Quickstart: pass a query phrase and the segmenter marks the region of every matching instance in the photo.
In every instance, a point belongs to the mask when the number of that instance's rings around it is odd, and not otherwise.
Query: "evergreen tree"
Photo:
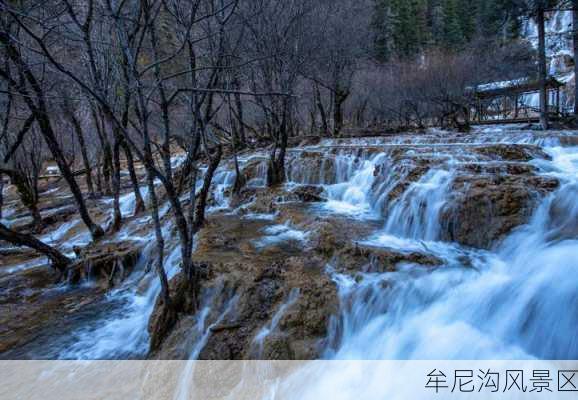
[[[521,16],[529,13],[530,8],[542,3],[550,5],[557,0],[375,0],[372,23],[375,59],[381,62],[394,58],[406,59],[415,57],[430,47],[440,47],[455,50],[461,48],[477,38],[508,40],[519,38],[522,21]]]
[[[457,48],[463,45],[465,41],[464,32],[463,34],[458,7],[458,0],[444,0],[443,7],[443,22],[444,26],[443,37],[443,46],[449,48]]]
[[[408,58],[418,53],[419,48],[419,34],[415,18],[415,7],[416,5],[414,0],[395,0],[392,2],[393,32],[393,40],[396,53],[400,58]]]
[[[469,42],[475,37],[476,33],[476,16],[478,12],[478,1],[474,0],[457,0],[457,15],[460,25],[461,32],[465,41],[465,42]]]
[[[373,33],[373,38],[374,58],[380,62],[386,62],[390,56],[390,48],[389,44],[390,40],[390,31],[388,25],[388,0],[375,0],[373,15],[371,25]]]

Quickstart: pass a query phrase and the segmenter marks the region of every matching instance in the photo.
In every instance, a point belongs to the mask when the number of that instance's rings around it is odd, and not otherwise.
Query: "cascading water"
[[[429,249],[446,260],[446,265],[432,272],[413,266],[405,267],[394,273],[378,274],[360,274],[357,278],[333,273],[342,301],[342,314],[333,324],[328,357],[340,359],[527,359],[574,359],[578,357],[578,340],[574,333],[578,320],[578,282],[571,278],[578,270],[578,244],[576,228],[578,221],[576,200],[578,177],[578,148],[557,148],[548,149],[554,160],[542,163],[544,173],[562,179],[562,187],[543,201],[529,224],[513,232],[495,252],[466,249],[440,243]],[[387,223],[387,234],[413,238],[434,239],[435,222],[429,224],[443,202],[444,184],[451,174],[437,171],[420,182],[438,182],[430,187],[419,184],[409,189],[404,196],[412,198],[399,203]],[[468,255],[471,266],[460,265],[456,252]],[[416,215],[432,215],[416,224]],[[396,244],[390,240],[381,243],[390,247]],[[398,241],[401,250],[408,248],[403,241]],[[374,240],[372,245],[379,245],[380,240]]]
[[[336,168],[337,183],[333,185],[328,185],[325,187],[329,200],[325,208],[338,213],[343,213],[351,215],[366,215],[375,212],[374,205],[372,199],[371,189],[375,181],[375,177],[374,173],[377,166],[385,160],[385,154],[377,154],[379,155],[370,156],[360,160],[356,157],[337,157]]]
[[[300,169],[305,160],[297,151],[293,156],[288,186],[311,184],[321,186],[329,201],[311,207],[321,207],[324,213],[344,214],[349,218],[364,220],[368,217],[381,220],[381,230],[365,238],[361,244],[403,252],[417,252],[433,256],[444,261],[442,266],[432,268],[410,263],[399,265],[395,272],[338,272],[329,266],[328,271],[339,291],[340,310],[331,320],[323,358],[335,359],[485,359],[578,358],[578,340],[573,333],[578,323],[578,282],[572,278],[578,269],[578,207],[575,200],[578,193],[578,147],[563,147],[562,143],[572,139],[571,134],[547,135],[529,131],[486,128],[468,136],[452,136],[434,131],[419,137],[400,136],[383,145],[383,139],[331,142],[306,151],[322,152],[321,168],[308,175]],[[543,199],[528,225],[518,228],[492,251],[466,248],[455,243],[443,242],[439,233],[443,211],[452,201],[452,188],[461,160],[481,143],[535,143],[543,147],[553,159],[532,161],[542,174],[560,179],[561,188]],[[160,289],[154,272],[146,272],[146,264],[153,259],[154,246],[149,245],[130,279],[107,295],[109,312],[68,335],[57,357],[79,359],[144,357],[148,346],[147,323]],[[190,358],[197,358],[211,333],[211,328],[229,314],[234,307],[233,303],[214,303],[210,293],[190,337]],[[262,238],[254,241],[255,248],[270,246],[288,240],[304,244],[309,235],[290,223],[272,222],[262,230]],[[258,354],[267,336],[276,330],[282,317],[298,296],[295,290],[255,334],[254,345]],[[216,174],[214,203],[219,209],[228,207],[227,193],[234,177],[232,169],[224,167]],[[170,277],[178,271],[180,252],[171,235],[171,219],[166,219],[163,230],[169,244],[165,264]],[[412,155],[425,156],[429,169],[393,196],[416,165],[400,160],[395,155],[402,150],[410,155],[401,160],[412,160]],[[148,217],[142,217],[123,227],[118,237],[128,239],[137,225],[151,222]],[[265,175],[262,170],[252,185],[260,186]],[[454,148],[452,158],[442,155],[448,148]],[[155,238],[150,236],[138,240],[153,243]],[[53,240],[61,233],[53,232],[46,240]],[[189,375],[183,371],[184,389]],[[169,206],[163,205],[162,214],[169,212]],[[329,373],[323,379],[337,379]],[[244,167],[248,160],[240,160]]]
[[[65,348],[58,354],[58,358],[65,359],[99,359],[131,357],[140,357],[148,351],[149,339],[147,325],[160,291],[160,283],[156,276],[148,271],[147,265],[155,259],[154,255],[155,247],[154,238],[150,237],[148,246],[144,249],[132,278],[127,281],[119,288],[109,293],[106,300],[112,304],[120,304],[120,307],[112,308],[112,313],[97,320],[80,330],[72,333],[73,344]],[[168,278],[172,278],[178,271],[180,263],[180,249],[177,245],[169,251],[164,263]],[[163,228],[167,238],[169,226]]]
[[[391,207],[385,229],[386,232],[399,237],[433,241],[439,238],[440,223],[439,218],[442,208],[446,205],[449,191],[453,176],[451,172],[444,170],[430,170],[422,179],[412,184],[399,200]]]
[[[263,352],[264,343],[265,339],[275,331],[281,319],[287,311],[296,301],[299,295],[299,289],[295,288],[290,292],[287,301],[282,304],[272,318],[270,324],[262,328],[257,334],[253,340],[253,346],[256,348],[254,353],[257,359],[258,359],[262,356]]]
[[[222,285],[218,285],[210,290],[204,295],[205,298],[200,310],[195,317],[195,324],[188,340],[192,342],[188,344],[190,351],[188,360],[180,375],[179,381],[175,397],[175,400],[186,400],[190,398],[191,386],[190,381],[194,373],[195,365],[194,361],[197,360],[201,352],[205,346],[211,334],[212,329],[222,322],[234,308],[237,301],[237,297],[233,296],[224,302],[218,297],[227,296]],[[211,314],[217,313],[213,320],[211,320]]]

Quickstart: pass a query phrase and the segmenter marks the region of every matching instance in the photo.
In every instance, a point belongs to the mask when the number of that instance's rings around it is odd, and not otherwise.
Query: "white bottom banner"
[[[576,399],[578,394],[578,361],[0,361],[0,399],[62,400],[71,399],[177,399],[297,399],[301,400],[378,399],[533,399]]]

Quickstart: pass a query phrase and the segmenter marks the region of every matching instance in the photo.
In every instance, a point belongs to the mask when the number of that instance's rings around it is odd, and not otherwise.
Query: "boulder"
[[[578,197],[578,185],[568,185],[558,192],[550,204],[548,212],[548,239],[553,241],[568,240],[575,240],[578,236],[578,225],[576,222],[578,218],[578,204],[576,200]]]
[[[328,200],[323,197],[324,190],[322,187],[310,185],[303,186],[299,186],[295,188],[290,193],[295,196],[298,200],[306,203],[317,202],[323,202]]]
[[[304,255],[267,265],[247,264],[222,264],[211,268],[213,272],[208,279],[203,281],[202,303],[209,301],[211,294],[216,295],[209,306],[210,311],[206,318],[205,326],[210,328],[209,336],[199,356],[200,359],[310,359],[319,356],[319,344],[326,335],[328,321],[338,310],[338,300],[336,287],[324,270],[326,261],[313,255]],[[152,347],[149,357],[160,359],[181,359],[187,357],[197,338],[191,335],[196,331],[195,325],[197,320],[193,314],[182,313],[174,314],[167,313],[161,301],[156,304],[149,326]],[[292,290],[298,290],[298,295],[281,316],[278,326],[264,339],[261,354],[253,339],[263,327],[269,326],[273,317],[287,301]],[[224,313],[228,301],[231,305],[229,312]],[[179,286],[173,279],[171,287]]]
[[[414,264],[431,268],[443,265],[443,261],[432,255],[418,252],[401,252],[390,249],[380,248],[355,243],[348,245],[341,250],[338,255],[339,265],[345,269],[354,271],[375,272],[379,273],[396,271],[399,264]],[[423,251],[428,251],[425,247]]]
[[[442,239],[448,241],[455,241],[463,245],[479,248],[489,249],[495,245],[515,228],[528,222],[538,204],[545,194],[552,192],[559,186],[559,181],[553,178],[529,175],[520,175],[516,176],[508,175],[470,176],[457,176],[453,186],[451,198],[443,212],[441,219],[442,223]]]

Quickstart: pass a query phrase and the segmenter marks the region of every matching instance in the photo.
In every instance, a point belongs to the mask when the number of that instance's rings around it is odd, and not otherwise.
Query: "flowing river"
[[[364,245],[404,252],[426,253],[443,261],[443,265],[433,270],[404,264],[395,271],[384,272],[368,270],[347,273],[328,262],[326,271],[338,289],[339,311],[331,317],[322,358],[339,360],[473,360],[578,359],[578,278],[578,148],[571,144],[578,133],[570,132],[551,135],[524,130],[489,129],[458,137],[435,131],[420,137],[402,136],[392,139],[374,138],[324,141],[292,152],[288,161],[288,187],[305,184],[319,186],[328,201],[310,206],[311,213],[340,216],[380,226],[358,242]],[[444,237],[445,211],[455,199],[454,184],[465,164],[479,162],[470,149],[495,144],[532,144],[540,147],[550,157],[529,161],[539,176],[557,179],[560,183],[557,189],[540,197],[527,223],[515,228],[502,239],[484,248],[461,245]],[[108,294],[102,305],[110,311],[88,317],[70,332],[61,334],[50,347],[50,351],[25,353],[29,357],[76,359],[108,359],[141,358],[146,355],[149,340],[147,325],[160,289],[154,275],[146,267],[154,247],[149,236],[147,246],[135,271],[128,280]],[[289,224],[277,224],[274,214],[236,216],[238,212],[231,208],[227,190],[235,178],[229,165],[223,165],[216,176],[213,213],[226,213],[236,218],[260,219],[266,224],[254,246],[261,249],[278,242],[291,241],[297,246],[305,246],[310,232],[300,230]],[[235,300],[215,302],[216,291],[210,290],[204,294],[204,305],[190,338],[191,360],[199,355],[213,326],[235,310]],[[406,185],[394,202],[388,197],[411,172],[409,166],[394,157],[398,149],[429,159],[430,167],[419,178]],[[267,325],[262,326],[253,340],[253,355],[261,354],[264,338],[276,329],[280,319],[301,294],[294,289]],[[179,269],[179,248],[173,243],[166,253],[165,267],[171,278]],[[332,154],[318,169],[310,169],[303,161],[313,155]],[[263,186],[266,169],[260,165],[256,178],[249,185]],[[261,158],[260,154],[239,159],[242,167]],[[341,377],[328,371],[321,379],[320,385]],[[172,236],[169,218],[165,226],[165,235]],[[382,178],[375,172],[380,169],[391,171]],[[130,236],[132,227],[128,225],[120,234]],[[213,321],[206,320],[211,313],[218,315]]]

